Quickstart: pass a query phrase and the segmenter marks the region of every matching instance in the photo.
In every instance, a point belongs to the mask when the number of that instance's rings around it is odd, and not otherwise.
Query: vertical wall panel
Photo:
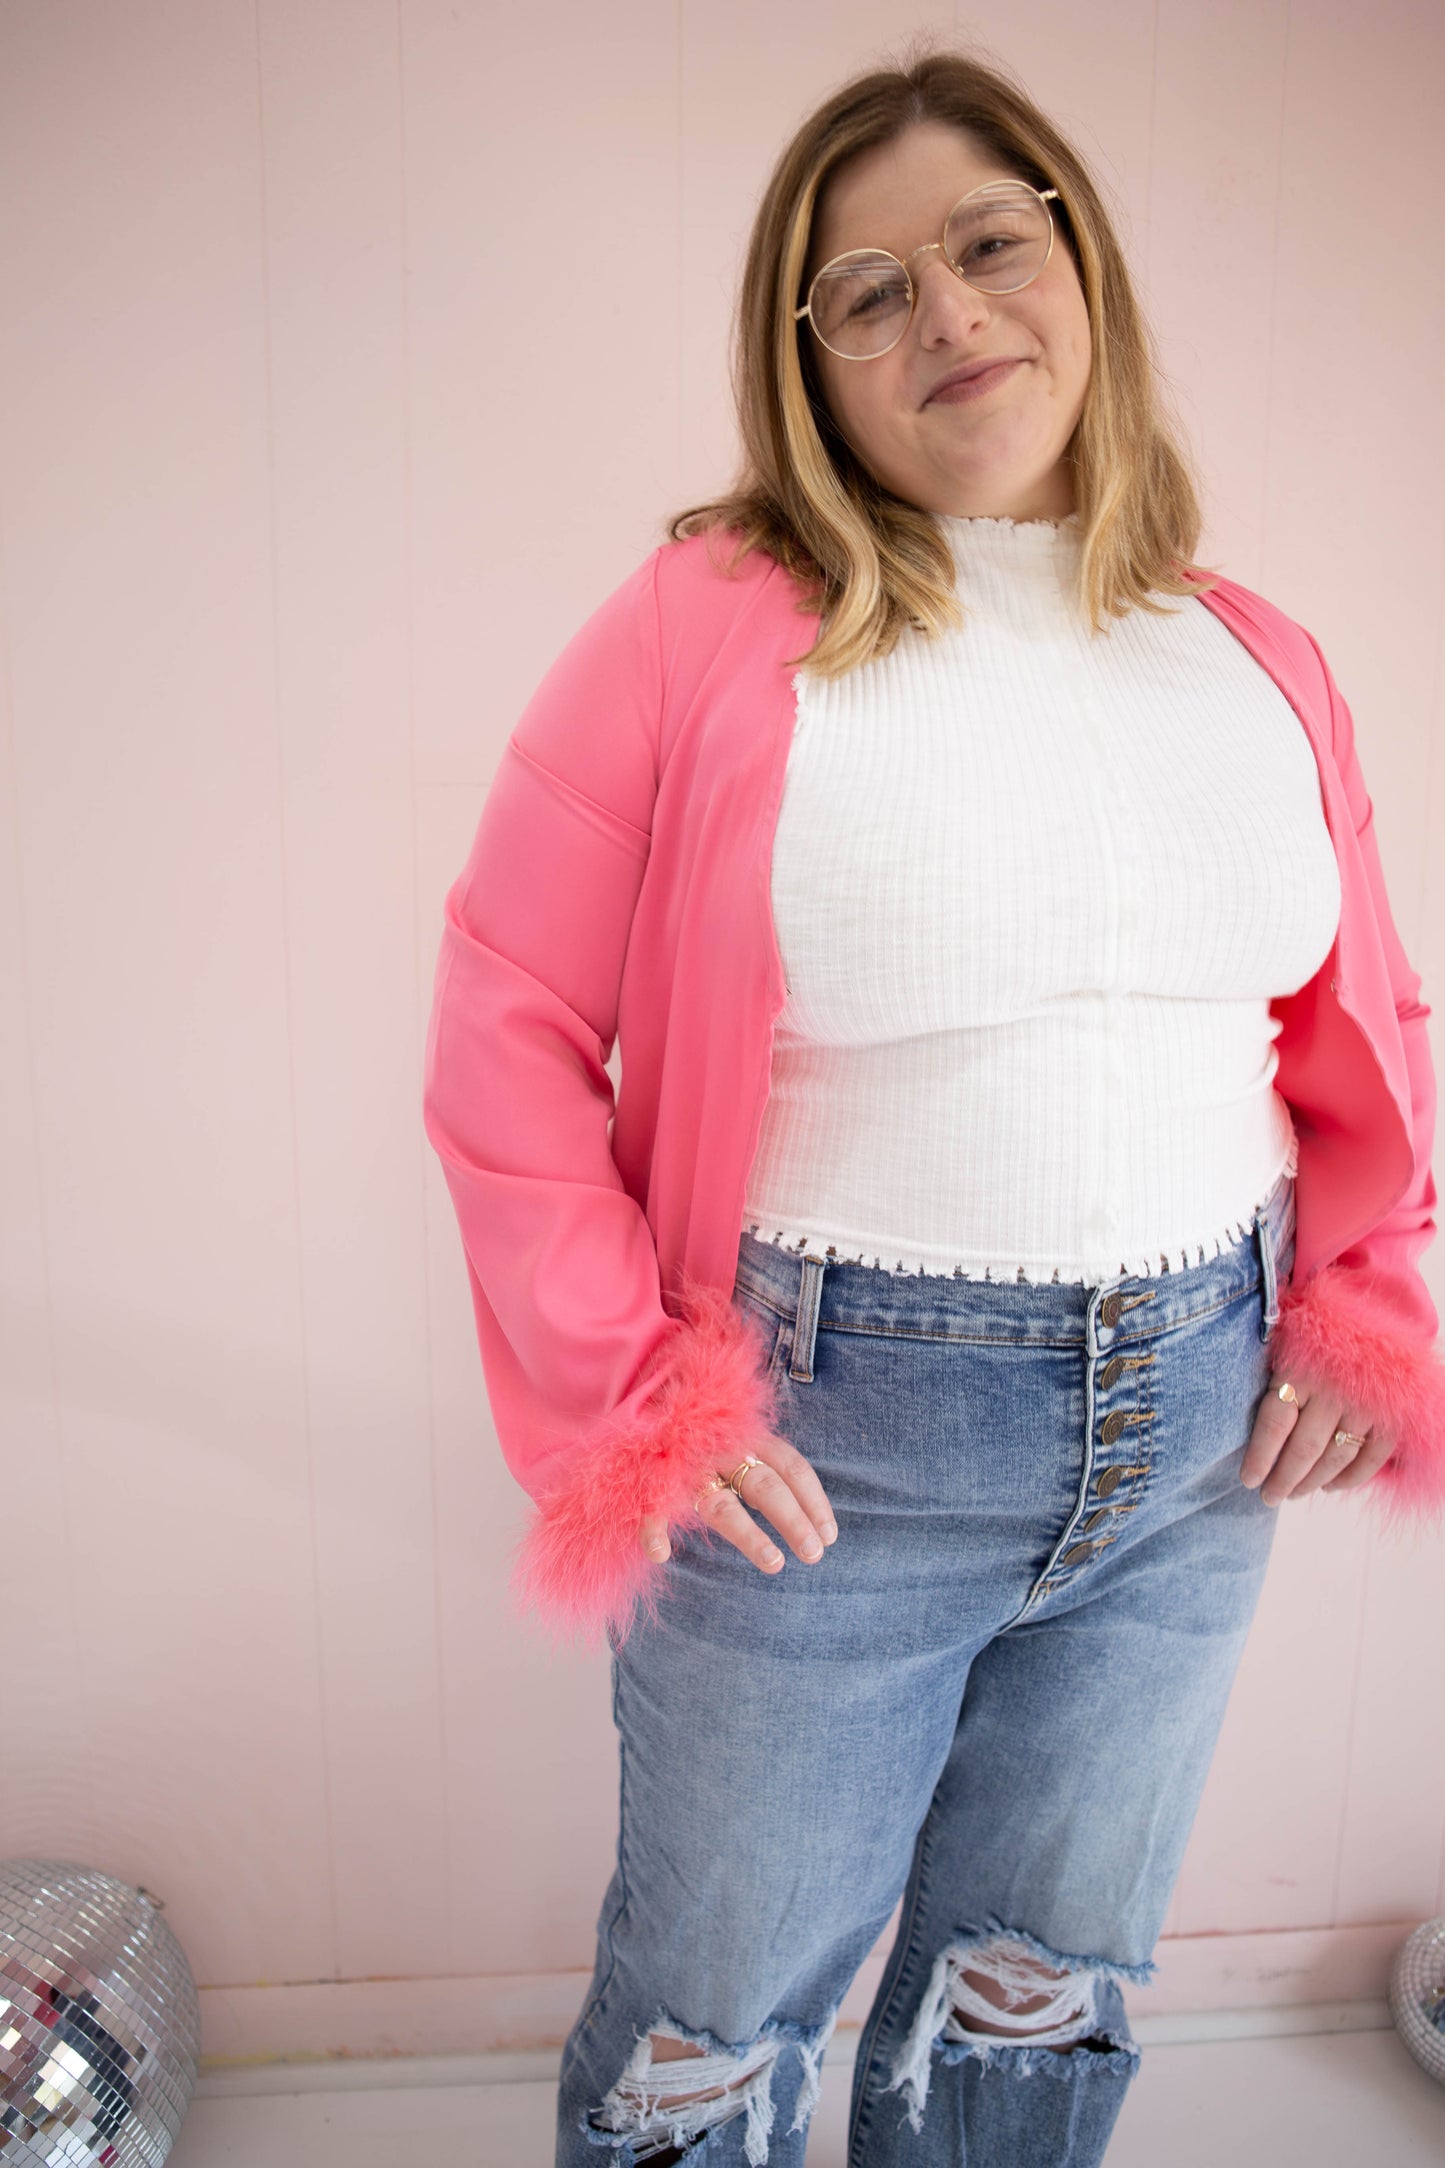
[[[1438,196],[1439,95],[1445,16],[1430,0],[1401,0],[1371,19],[1343,0],[1322,0],[1293,14],[1283,120],[1268,485],[1270,516],[1261,574],[1269,593],[1316,632],[1355,715],[1360,753],[1379,805],[1378,835],[1402,934],[1409,944],[1420,929],[1430,758],[1445,723],[1438,631],[1445,585],[1445,526],[1439,505],[1445,466],[1445,408],[1439,395],[1441,351],[1445,349],[1445,250],[1441,247]]]
[[[675,0],[626,0],[603,9],[575,0],[521,8],[417,0],[401,10],[406,72],[408,423],[411,462],[413,662],[421,772],[484,782],[515,715],[561,642],[660,538],[658,523],[675,490],[679,177]]]
[[[102,9],[63,3],[6,9],[1,24],[0,498],[31,1073],[55,1380],[54,1432],[39,1430],[55,1501],[9,1549],[8,1636],[33,1662],[7,1679],[5,1850],[51,1847],[171,1891],[203,1980],[325,1969],[333,1947],[302,1324],[277,723],[254,11],[246,4]],[[37,1738],[64,1776],[45,1798],[30,1766]],[[47,1620],[64,1615],[60,1649],[45,1648]]]
[[[1270,425],[1277,391],[1274,371],[1283,118],[1287,93],[1287,0],[1227,0],[1207,11],[1172,0],[1159,10],[1155,140],[1142,269],[1162,373],[1200,470],[1209,529],[1200,554],[1249,586],[1261,582],[1268,498]]]
[[[403,125],[404,59],[393,0],[315,0],[306,9],[266,0],[257,13],[258,134],[251,148],[263,231],[275,685],[306,1408],[332,1921],[327,1970],[342,1978],[454,1970],[437,1600],[436,1486],[428,1403],[423,1211],[416,1137],[417,916],[410,655],[404,228],[409,139]],[[436,1860],[443,1871],[418,1879],[416,1857]],[[285,1829],[284,1790],[272,1813]]]
[[[423,1029],[447,888],[463,862],[496,759],[538,677],[584,617],[656,543],[675,488],[679,233],[678,26],[673,0],[626,0],[603,9],[565,0],[539,9],[424,4],[403,9],[412,665],[418,783],[419,973]],[[459,1234],[439,1164],[425,1146],[437,1463],[438,1605],[447,1750],[448,1887],[455,1970],[547,1971],[590,1962],[592,1925],[607,1870],[617,1787],[604,1655],[557,1659],[513,1617],[505,1594],[508,1562],[527,1507],[498,1453],[483,1388]],[[411,1047],[419,1094],[421,1031]]]
[[[1440,1870],[1442,1812],[1445,1808],[1445,1727],[1436,1670],[1429,1653],[1439,1621],[1440,1563],[1438,1542],[1415,1537],[1407,1544],[1377,1540],[1371,1545],[1360,1607],[1360,1637],[1352,1679],[1350,1721],[1343,1731],[1347,1777],[1328,1918],[1343,1926],[1410,1917],[1430,1910]]]

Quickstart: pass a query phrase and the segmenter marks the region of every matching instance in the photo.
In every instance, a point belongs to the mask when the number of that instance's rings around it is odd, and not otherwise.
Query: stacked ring
[[[704,1499],[714,1490],[724,1487],[730,1488],[740,1500],[742,1496],[742,1485],[750,1469],[763,1464],[758,1456],[749,1454],[739,1465],[728,1478],[724,1478],[715,1473],[710,1480],[694,1498],[694,1510],[700,1510]]]
[[[1351,1444],[1362,1448],[1368,1443],[1367,1439],[1342,1427],[1334,1431],[1331,1443],[1336,1445]],[[1289,1403],[1298,1404],[1298,1396],[1292,1383],[1286,1380],[1277,1387],[1277,1397]]]

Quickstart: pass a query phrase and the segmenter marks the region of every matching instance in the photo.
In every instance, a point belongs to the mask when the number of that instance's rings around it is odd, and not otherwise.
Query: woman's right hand
[[[815,1563],[821,1559],[824,1546],[836,1540],[837,1528],[822,1483],[804,1455],[782,1438],[767,1437],[757,1453],[758,1465],[749,1467],[739,1481],[742,1497],[727,1486],[732,1468],[716,1470],[718,1485],[700,1492],[697,1502],[700,1518],[766,1573],[780,1572],[785,1562],[782,1553],[753,1518],[749,1507],[761,1512],[804,1562]],[[665,1519],[648,1515],[640,1522],[639,1539],[652,1558],[662,1562],[672,1554]]]

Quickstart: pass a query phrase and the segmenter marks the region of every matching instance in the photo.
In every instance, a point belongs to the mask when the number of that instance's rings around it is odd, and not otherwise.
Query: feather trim
[[[1396,1443],[1390,1457],[1361,1489],[1389,1527],[1432,1524],[1445,1506],[1445,1367],[1403,1319],[1384,1272],[1335,1262],[1318,1269],[1300,1284],[1280,1288],[1280,1316],[1270,1343],[1273,1373],[1333,1394],[1345,1403],[1347,1427],[1373,1428]]]
[[[760,1326],[722,1291],[684,1276],[680,1299],[683,1319],[661,1345],[643,1382],[655,1386],[641,1410],[603,1422],[577,1447],[561,1456],[562,1473],[536,1493],[536,1508],[515,1555],[510,1586],[519,1606],[538,1612],[555,1635],[595,1646],[605,1631],[625,1640],[639,1606],[654,1620],[668,1565],[649,1558],[638,1537],[641,1518],[653,1514],[678,1527],[704,1526],[693,1500],[711,1473],[725,1474],[771,1433],[776,1387],[767,1369],[769,1351]]]

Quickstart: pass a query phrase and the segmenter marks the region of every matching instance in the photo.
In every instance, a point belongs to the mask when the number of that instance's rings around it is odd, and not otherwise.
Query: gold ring
[[[705,1499],[714,1489],[725,1487],[722,1477],[715,1473],[711,1479],[695,1497],[693,1502],[695,1510],[700,1511]]]
[[[1292,1383],[1286,1380],[1277,1389],[1279,1398],[1287,1402],[1298,1404],[1298,1397]]]
[[[1349,1443],[1363,1448],[1367,1442],[1365,1438],[1349,1432],[1342,1428],[1335,1431],[1331,1442],[1336,1445]]]
[[[741,1499],[742,1493],[741,1486],[749,1469],[762,1464],[758,1456],[748,1455],[727,1480],[728,1487]]]

